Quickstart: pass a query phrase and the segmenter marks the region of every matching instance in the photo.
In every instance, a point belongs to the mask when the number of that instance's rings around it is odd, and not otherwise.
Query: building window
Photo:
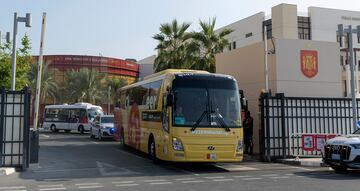
[[[298,16],[298,38],[300,39],[307,40],[311,40],[310,25],[310,18],[308,17],[302,17]]]
[[[344,56],[341,55],[340,58],[340,65],[343,66],[344,66]]]
[[[233,45],[232,49],[236,49],[236,41],[235,41],[232,43]]]
[[[344,81],[344,97],[347,97],[347,93],[348,95],[347,90],[347,83],[345,79]]]
[[[248,33],[244,36],[247,38],[251,37],[253,35],[251,31],[250,33]]]
[[[263,31],[265,26],[266,26],[266,28],[267,32],[266,30],[267,39],[271,39],[272,37],[272,21],[273,20],[269,19],[263,22]],[[265,37],[263,35],[263,41]]]

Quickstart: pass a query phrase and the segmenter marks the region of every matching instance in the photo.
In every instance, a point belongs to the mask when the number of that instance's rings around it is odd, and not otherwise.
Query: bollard
[[[39,131],[37,130],[33,130],[33,128],[30,132],[30,164],[38,163],[39,161]]]

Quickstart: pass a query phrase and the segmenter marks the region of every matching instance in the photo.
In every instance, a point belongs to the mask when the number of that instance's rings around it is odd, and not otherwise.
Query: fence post
[[[3,134],[4,128],[4,120],[5,114],[4,116],[5,108],[5,94],[6,92],[5,87],[2,87],[1,90],[1,99],[0,103],[1,108],[0,115],[0,168],[3,164],[3,160],[2,162],[3,156],[3,144],[4,138]]]
[[[29,133],[30,129],[29,125],[30,111],[30,96],[29,89],[28,87],[24,87],[23,91],[24,107],[24,129],[23,134],[24,132],[23,141],[23,164],[22,166],[23,170],[29,167],[29,155],[30,157],[29,150]]]
[[[284,160],[286,157],[286,135],[285,130],[286,132],[285,119],[285,97],[284,93],[280,93],[276,96],[280,99],[281,109],[281,132],[282,148],[282,153]]]
[[[259,101],[260,119],[259,139],[260,153],[260,157],[262,161],[265,161],[265,144],[264,142],[265,138],[265,134],[264,113],[264,99],[265,97],[263,93],[261,95],[260,93]]]

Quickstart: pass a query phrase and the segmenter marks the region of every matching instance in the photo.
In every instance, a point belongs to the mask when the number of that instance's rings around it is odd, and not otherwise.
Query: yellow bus
[[[165,161],[186,162],[235,162],[242,161],[243,157],[243,132],[241,120],[241,107],[237,83],[234,77],[227,75],[209,73],[205,71],[169,69],[149,76],[142,81],[123,87],[120,91],[118,96],[119,100],[118,107],[115,113],[115,127],[119,134],[119,139],[123,145],[132,147],[148,154],[154,162],[161,160]]]

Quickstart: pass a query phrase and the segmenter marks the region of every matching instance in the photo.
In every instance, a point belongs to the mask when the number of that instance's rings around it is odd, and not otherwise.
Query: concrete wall
[[[272,33],[274,37],[279,38],[296,39],[298,38],[298,34],[297,13],[297,7],[296,5],[284,4],[280,4],[272,8]]]
[[[236,44],[236,48],[240,48],[245,46],[259,42],[263,41],[262,28],[262,21],[263,23],[265,16],[265,12],[261,12],[256,14],[238,21],[236,22],[216,30],[218,33],[225,28],[233,29],[234,31],[230,34],[227,37],[230,43],[234,42],[235,40]],[[247,34],[252,32],[252,36],[246,38],[246,34]]]
[[[286,96],[317,97],[342,97],[341,68],[339,61],[340,56],[338,43],[302,40],[286,39],[275,39],[276,49],[276,66],[277,92],[285,93]],[[318,74],[312,78],[309,78],[304,75],[301,70],[301,60],[300,51],[302,50],[316,50],[318,55]]]
[[[154,68],[153,70],[154,62],[156,55],[151,55],[153,56],[150,56],[138,61],[137,63],[139,64],[139,78],[140,80],[144,78],[144,77],[154,73]]]

